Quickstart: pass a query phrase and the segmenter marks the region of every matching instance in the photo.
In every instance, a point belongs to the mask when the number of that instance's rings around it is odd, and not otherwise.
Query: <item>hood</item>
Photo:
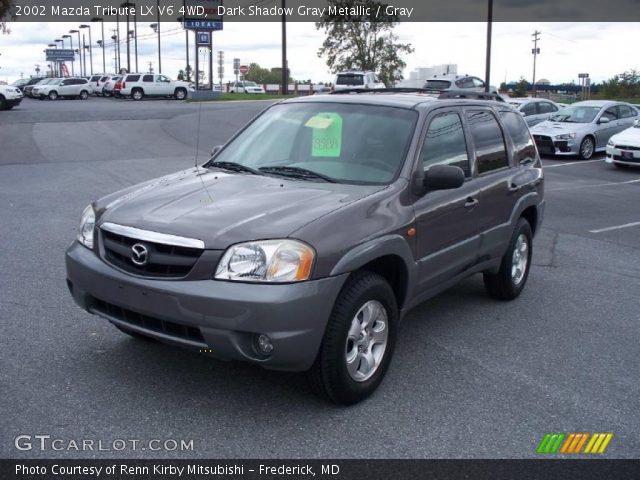
[[[189,170],[148,182],[104,198],[95,204],[100,223],[110,222],[131,227],[203,240],[207,249],[225,249],[231,244],[253,240],[286,237],[299,228],[328,213],[382,189],[385,186],[363,186],[291,180],[270,176],[262,176],[193,168]]]
[[[550,135],[551,136],[581,131],[591,125],[591,123],[581,123],[561,122],[557,122],[549,120],[546,120],[534,126],[530,129],[532,134]]]
[[[619,144],[629,144],[632,146],[640,146],[640,126],[629,128],[613,136],[611,139],[614,143]]]

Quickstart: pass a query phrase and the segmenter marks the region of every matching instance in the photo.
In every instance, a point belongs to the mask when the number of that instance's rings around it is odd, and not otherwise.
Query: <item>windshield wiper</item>
[[[214,161],[207,164],[208,167],[216,167],[225,170],[237,172],[241,172],[248,173],[256,175],[263,175],[263,173],[258,170],[252,168],[241,164],[236,162],[222,161]]]
[[[261,172],[280,175],[295,178],[308,179],[306,180],[317,179],[321,179],[330,183],[339,183],[339,181],[331,177],[304,168],[288,166],[275,166],[271,167],[263,167],[258,170]]]

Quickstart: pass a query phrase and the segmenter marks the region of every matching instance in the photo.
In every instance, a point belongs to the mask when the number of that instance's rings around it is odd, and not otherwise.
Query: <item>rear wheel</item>
[[[103,96],[106,97],[110,97],[111,95],[112,94],[108,91],[107,90],[103,91]]]
[[[144,96],[143,90],[139,88],[137,88],[132,91],[132,98],[137,101],[142,100]]]
[[[187,91],[183,88],[179,88],[175,90],[174,96],[176,100],[184,100],[187,96]]]
[[[585,137],[580,145],[579,155],[583,160],[587,160],[591,158],[595,150],[595,143],[592,137],[588,136]]]
[[[89,96],[88,92],[83,90],[83,91],[80,92],[79,98],[82,100],[87,100]]]
[[[51,100],[56,100],[58,97],[58,93],[55,91],[50,91],[48,95],[48,98]]]
[[[391,360],[394,349],[398,316],[396,299],[388,282],[378,274],[362,271],[353,274],[346,283],[335,304],[327,326],[320,350],[312,368],[307,374],[311,387],[316,394],[335,403],[347,405],[359,402],[374,392],[383,379]]]
[[[502,300],[511,300],[516,298],[522,291],[526,283],[530,269],[532,253],[532,233],[530,225],[526,219],[520,218],[512,235],[506,254],[503,256],[500,268],[497,274],[484,273],[484,283],[486,291],[491,297]]]

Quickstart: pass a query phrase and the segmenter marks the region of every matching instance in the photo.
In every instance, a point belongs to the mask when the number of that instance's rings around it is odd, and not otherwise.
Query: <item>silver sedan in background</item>
[[[549,120],[540,123],[531,128],[531,132],[541,155],[577,155],[583,159],[590,159],[595,152],[604,151],[610,138],[614,135],[632,126],[635,120],[640,117],[640,111],[630,104],[624,102],[591,100],[576,103],[552,115]]]
[[[542,98],[510,98],[506,101],[522,114],[528,126],[531,127],[548,119],[553,114],[559,111],[562,108],[554,102],[550,100]]]

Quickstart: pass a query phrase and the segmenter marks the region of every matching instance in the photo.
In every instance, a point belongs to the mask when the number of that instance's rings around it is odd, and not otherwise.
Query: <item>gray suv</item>
[[[134,337],[149,337],[227,360],[243,360],[271,369],[307,372],[313,390],[339,405],[355,403],[370,395],[381,382],[392,358],[400,320],[415,306],[473,274],[482,273],[489,296],[507,301],[516,298],[524,288],[531,264],[533,234],[540,229],[544,211],[543,174],[537,150],[522,116],[505,103],[470,99],[452,99],[389,90],[376,93],[335,94],[292,99],[270,106],[219,149],[206,164],[131,187],[91,203],[83,213],[76,239],[66,252],[67,284],[77,304]]]

